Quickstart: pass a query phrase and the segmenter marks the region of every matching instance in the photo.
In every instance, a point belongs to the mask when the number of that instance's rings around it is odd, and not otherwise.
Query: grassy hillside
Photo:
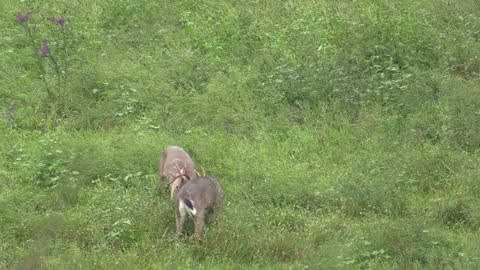
[[[0,269],[480,269],[480,11],[477,0],[397,1],[195,1],[111,0],[89,1],[22,1],[0,0]],[[185,237],[176,238],[174,210],[167,191],[156,193],[157,162],[164,146],[180,145],[191,154],[197,166],[218,179],[226,193],[217,225],[208,220],[202,242],[190,240],[191,224]]]

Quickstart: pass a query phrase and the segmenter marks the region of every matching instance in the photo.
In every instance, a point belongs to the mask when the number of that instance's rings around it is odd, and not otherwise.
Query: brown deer
[[[169,146],[164,149],[159,162],[159,167],[158,186],[160,191],[162,184],[167,179],[170,186],[170,191],[171,199],[174,200],[176,194],[183,184],[184,184],[195,176],[195,172],[194,162],[186,151],[179,147],[175,146]]]
[[[208,210],[215,211],[219,204],[223,198],[223,192],[221,187],[217,181],[212,177],[198,176],[187,182],[183,185],[177,194],[175,202],[176,204],[176,231],[179,236],[181,234],[184,222],[187,215],[193,218],[194,222],[194,238],[199,239],[203,230],[205,214]]]

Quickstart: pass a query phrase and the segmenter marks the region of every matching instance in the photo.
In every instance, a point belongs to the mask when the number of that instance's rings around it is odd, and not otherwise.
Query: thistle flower
[[[48,39],[45,38],[43,41],[43,44],[38,48],[38,52],[41,54],[46,56],[50,54],[50,50],[48,44]]]
[[[68,18],[60,17],[58,18],[52,17],[50,18],[49,19],[49,20],[60,25],[64,25],[68,20]]]
[[[34,11],[30,10],[25,13],[26,14],[17,13],[15,20],[15,22],[20,23],[20,24],[23,23],[28,20],[31,16],[33,12]]]

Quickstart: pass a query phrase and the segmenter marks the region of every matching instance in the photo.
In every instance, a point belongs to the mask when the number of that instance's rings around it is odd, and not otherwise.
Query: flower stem
[[[63,38],[63,44],[64,58],[63,63],[64,61],[64,84],[66,84],[67,79],[69,75],[68,72],[68,58],[67,41],[67,37],[65,27],[63,24],[61,26]]]
[[[62,85],[62,74],[58,64],[56,60],[50,52],[48,55],[52,62],[56,73],[57,74],[58,86],[61,87]]]
[[[36,46],[32,31],[28,24],[28,23],[25,22],[24,26],[28,35],[29,38],[32,44],[32,48],[34,49],[34,53],[36,60],[37,58],[37,62],[41,74],[40,75],[44,84],[49,100],[53,100],[53,95],[50,88],[46,78],[46,72],[42,62],[40,58],[35,50]]]

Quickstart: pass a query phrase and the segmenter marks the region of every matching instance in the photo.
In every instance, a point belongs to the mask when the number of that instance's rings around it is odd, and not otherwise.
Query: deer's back
[[[195,177],[195,169],[193,160],[187,152],[181,148],[177,146],[170,146],[165,148],[163,155],[165,156],[165,161],[163,171],[170,172],[174,170],[177,165],[180,168],[187,168],[187,173],[190,178]]]
[[[189,199],[202,204],[207,208],[212,207],[219,203],[223,198],[223,191],[220,186],[218,182],[213,178],[209,177],[199,176],[200,177],[195,177],[183,185],[177,195],[177,198]]]

